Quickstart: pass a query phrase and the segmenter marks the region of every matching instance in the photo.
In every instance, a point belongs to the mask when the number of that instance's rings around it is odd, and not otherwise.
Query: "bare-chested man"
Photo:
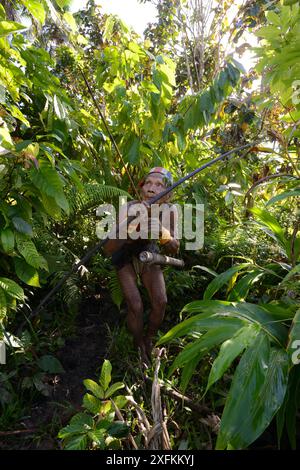
[[[151,356],[152,342],[163,320],[167,301],[164,277],[160,266],[143,264],[139,261],[138,256],[142,251],[159,252],[158,244],[149,238],[153,220],[150,217],[146,232],[140,229],[139,238],[135,240],[130,239],[130,231],[137,229],[137,225],[129,225],[127,232],[127,240],[109,240],[105,246],[106,254],[112,255],[112,262],[117,270],[118,276],[128,308],[127,325],[133,336],[135,344],[140,350],[143,361],[149,364]],[[164,220],[164,215],[160,212],[158,225],[159,224],[159,242],[166,254],[176,254],[179,248],[179,241],[175,238],[177,219],[177,208],[168,203],[169,194],[158,202],[162,211],[164,207],[169,209],[170,217],[170,223],[168,229],[160,223]],[[152,169],[140,183],[142,201],[146,202],[172,185],[172,177],[169,171],[161,167],[157,167]],[[144,309],[141,296],[137,284],[137,278],[139,274],[143,284],[148,292],[151,304],[151,309],[148,326],[145,336],[143,329],[143,313]],[[131,201],[120,209],[119,224],[125,221],[132,206],[140,201]]]

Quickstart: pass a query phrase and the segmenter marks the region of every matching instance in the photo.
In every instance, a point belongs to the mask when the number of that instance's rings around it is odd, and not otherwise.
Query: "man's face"
[[[146,201],[159,194],[166,189],[165,183],[164,183],[162,175],[158,173],[154,173],[152,174],[147,176],[145,180],[145,182],[141,189],[143,200],[147,200]],[[167,198],[168,200],[168,194],[166,197],[161,199],[158,203],[163,203]]]

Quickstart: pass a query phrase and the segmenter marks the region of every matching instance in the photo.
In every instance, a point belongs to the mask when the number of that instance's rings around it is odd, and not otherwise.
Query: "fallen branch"
[[[184,395],[179,392],[172,389],[163,384],[161,386],[161,391],[165,394],[171,397],[178,402],[182,403],[198,413],[208,415],[212,413],[212,410],[210,409],[205,405],[200,405],[188,397]],[[148,376],[144,375],[144,379],[148,382],[152,382],[152,381]]]

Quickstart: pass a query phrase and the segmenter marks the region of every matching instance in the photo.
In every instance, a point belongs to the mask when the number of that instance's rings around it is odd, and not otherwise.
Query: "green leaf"
[[[47,262],[37,251],[33,241],[21,234],[16,234],[16,238],[17,246],[19,252],[24,258],[27,263],[35,268],[42,268],[48,270]]]
[[[43,371],[48,372],[54,374],[62,373],[65,371],[64,370],[59,360],[53,356],[49,355],[45,355],[38,359],[37,363],[38,365]]]
[[[9,110],[12,116],[13,116],[17,119],[18,119],[22,122],[28,127],[30,127],[30,123],[23,113],[22,113],[18,107],[14,105],[10,105],[9,108]]]
[[[113,395],[116,391],[125,387],[125,385],[121,382],[117,382],[115,383],[109,387],[105,393],[105,397],[108,398]]]
[[[104,429],[97,429],[90,432],[88,434],[89,438],[94,442],[99,445],[104,445],[104,441],[106,433],[106,430]]]
[[[70,6],[72,2],[72,0],[55,0],[56,4],[62,9],[64,9],[66,7]]]
[[[6,304],[7,304],[5,292],[1,287],[0,290],[0,323],[4,320],[6,316],[7,310]]]
[[[180,391],[181,389],[184,394],[193,374],[198,364],[202,357],[202,356],[203,355],[199,356],[200,355],[196,356],[183,366],[182,373],[180,383]]]
[[[21,233],[25,234],[29,236],[33,236],[32,227],[30,224],[20,217],[16,217],[18,216],[12,218],[12,222],[16,230]]]
[[[13,251],[14,247],[14,235],[13,231],[9,228],[8,228],[1,230],[1,241],[3,248],[6,253],[9,253]]]
[[[0,18],[2,19],[6,19],[6,13],[4,8],[2,4],[0,4]]]
[[[0,127],[0,143],[4,148],[11,149],[13,146],[13,144],[9,131],[5,125],[6,124],[2,124],[2,127]]]
[[[43,25],[45,21],[46,16],[46,12],[42,1],[40,0],[20,0],[23,4],[32,15],[33,16]]]
[[[218,380],[222,377],[225,372],[229,367],[237,356],[242,353],[244,349],[250,345],[252,341],[254,341],[260,330],[257,325],[253,324],[249,324],[240,329],[229,339],[222,344],[218,356],[213,363],[208,380],[206,391]]]
[[[82,435],[80,436],[76,436],[71,438],[67,441],[65,446],[65,450],[85,450],[87,447],[87,437],[86,435]]]
[[[71,12],[65,12],[63,16],[64,19],[67,23],[71,29],[73,33],[75,33],[77,29],[77,24],[75,19]]]
[[[63,183],[56,170],[48,162],[39,160],[39,170],[32,168],[30,172],[30,176],[33,183],[41,192],[41,193],[45,193],[49,196],[53,197],[60,208],[61,207],[68,215],[69,211],[69,205],[67,200],[63,192]]]
[[[299,360],[300,338],[300,309],[298,309],[293,319],[292,324],[290,328],[288,342],[287,347],[287,351],[291,356],[292,360],[294,358]],[[298,353],[297,355],[297,351],[298,349]]]
[[[286,344],[287,336],[287,331],[284,325],[278,321],[278,315],[276,315],[277,306],[274,306],[275,314],[272,314],[272,305],[268,310],[265,305],[262,306],[245,302],[239,303],[232,303],[224,301],[210,300],[208,301],[195,301],[186,305],[182,311],[193,315],[192,317],[180,323],[174,327],[161,338],[157,344],[162,344],[184,335],[190,334],[228,325],[236,325],[241,327],[245,326],[245,322],[254,323],[260,326],[269,336],[271,340],[280,345]],[[286,315],[290,315],[289,310]],[[194,315],[200,312],[202,313]]]
[[[293,367],[290,372],[289,379],[288,388],[284,403],[280,411],[280,413],[283,407],[284,414],[283,418],[285,419],[287,433],[292,448],[294,451],[297,447],[297,414],[299,407],[300,385],[300,367]]]
[[[205,300],[210,300],[216,292],[228,282],[229,282],[232,277],[237,273],[242,271],[250,266],[254,266],[250,263],[241,263],[241,264],[234,266],[230,268],[226,271],[217,276],[207,287],[204,293],[203,298]]]
[[[209,268],[205,267],[207,266],[196,265],[191,269],[199,269],[204,271],[214,276],[215,277],[219,276],[218,275],[218,273]]]
[[[0,37],[4,37],[10,34],[10,33],[14,33],[21,30],[27,29],[27,26],[25,26],[13,21],[3,20],[1,21],[0,22]]]
[[[110,435],[117,438],[123,438],[128,436],[130,430],[128,426],[124,422],[120,421],[115,421],[109,426],[107,430]]]
[[[268,212],[259,208],[255,207],[256,208],[249,209],[255,216],[256,219],[258,219],[258,223],[262,224],[271,231],[266,232],[281,245],[284,250],[288,253],[289,249],[289,245],[288,241],[285,236],[284,231],[275,218]]]
[[[23,259],[15,257],[14,260],[15,269],[16,273],[20,280],[21,280],[27,284],[34,287],[41,287],[39,281],[39,276],[37,270],[28,264]]]
[[[79,423],[75,424],[72,424],[68,425],[60,430],[58,434],[58,437],[62,439],[68,438],[73,435],[80,434],[86,434],[90,428],[89,424],[83,423]]]
[[[213,328],[205,334],[200,338],[187,345],[178,355],[174,361],[169,371],[168,376],[170,376],[177,368],[182,367],[187,364],[191,361],[196,357],[200,360],[208,351],[234,335],[240,327],[240,324],[230,325],[223,324],[225,325],[217,328]]]
[[[184,336],[184,335],[193,334],[196,332],[202,332],[207,330],[211,328],[221,327],[227,324],[232,326],[236,325],[242,328],[243,324],[243,320],[236,318],[229,318],[229,313],[226,313],[226,307],[223,307],[223,313],[218,314],[214,311],[207,313],[202,313],[186,320],[180,323],[167,332],[164,336],[160,338],[156,345],[159,345],[168,342],[176,338]],[[185,310],[187,310],[189,306],[185,306]],[[201,310],[201,306],[198,310]],[[189,304],[190,306],[193,304]]]
[[[19,300],[24,301],[24,292],[22,288],[14,281],[10,279],[2,277],[0,277],[0,286],[5,292],[8,295]]]
[[[87,390],[91,391],[96,397],[100,399],[104,398],[104,392],[103,388],[98,385],[97,383],[92,380],[88,379],[87,379],[83,381],[84,385],[85,386]]]
[[[275,348],[270,349],[269,338],[262,331],[244,353],[236,370],[222,416],[217,442],[216,449],[221,450],[226,448],[237,449],[245,448],[255,441],[267,427],[283,402],[286,393],[288,374],[288,356],[284,350]]]
[[[132,164],[137,164],[139,160],[140,154],[140,140],[138,137],[134,137],[128,151],[127,156],[127,160]]]
[[[53,104],[55,113],[58,118],[59,119],[64,120],[66,116],[66,112],[62,102],[61,101],[56,94],[55,96],[54,94],[53,100]]]
[[[102,404],[100,400],[92,395],[88,394],[85,394],[83,398],[83,406],[94,415],[100,413]]]
[[[268,206],[274,204],[274,203],[285,199],[289,197],[295,197],[300,196],[300,189],[297,188],[289,191],[285,191],[273,197],[267,202],[266,206]]]
[[[100,378],[99,382],[105,392],[106,392],[108,388],[111,381],[111,375],[112,367],[110,362],[106,359],[103,364],[102,366]]]
[[[267,11],[266,10],[265,15],[269,23],[272,23],[277,26],[281,26],[281,20],[279,16],[273,11]]]
[[[260,278],[267,274],[265,273],[267,272],[263,272],[260,270],[253,270],[255,271],[249,273],[244,276],[235,284],[228,297],[229,302],[230,301],[240,301],[245,300],[252,285],[257,282]]]
[[[103,39],[104,41],[109,40],[112,34],[115,22],[115,18],[111,15],[109,15],[106,21],[104,26]]]
[[[128,403],[128,399],[123,395],[119,395],[113,398],[114,403],[118,406],[117,407],[120,409],[124,408],[127,403]]]
[[[76,413],[78,414],[74,415],[70,421],[70,425],[75,425],[82,426],[86,425],[90,427],[91,428],[93,428],[94,422],[92,416],[89,415],[85,413]]]

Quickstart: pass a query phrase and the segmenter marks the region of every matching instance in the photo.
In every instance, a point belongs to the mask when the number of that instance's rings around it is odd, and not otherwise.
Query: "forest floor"
[[[120,314],[107,292],[102,293],[83,299],[75,323],[75,334],[65,341],[65,346],[55,354],[64,368],[64,373],[56,375],[51,382],[51,393],[49,397],[40,397],[34,403],[28,414],[18,423],[15,431],[0,433],[0,450],[54,450],[60,448],[59,441],[56,437],[59,429],[68,424],[71,417],[80,411],[83,397],[86,390],[82,381],[88,378],[98,381],[99,373],[109,345],[108,331],[112,329],[119,322]]]

